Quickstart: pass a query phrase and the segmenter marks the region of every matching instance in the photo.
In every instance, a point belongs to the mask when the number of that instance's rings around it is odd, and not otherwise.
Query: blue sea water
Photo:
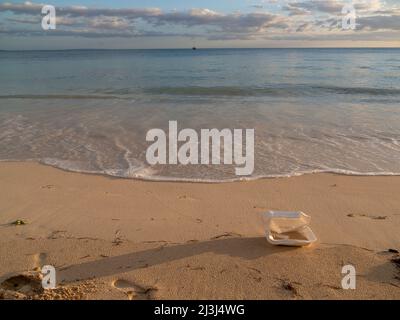
[[[256,134],[254,178],[298,175],[315,172],[334,172],[346,174],[379,175],[400,174],[400,49],[201,49],[195,50],[91,50],[41,51],[0,51],[0,160],[24,160],[37,161],[69,170],[104,174],[132,178],[201,181],[222,181],[236,179],[234,166],[148,166],[145,157],[147,143],[145,139],[147,131],[153,128],[167,129],[169,120],[177,120],[180,129],[191,128],[198,130],[210,128],[255,129]]]

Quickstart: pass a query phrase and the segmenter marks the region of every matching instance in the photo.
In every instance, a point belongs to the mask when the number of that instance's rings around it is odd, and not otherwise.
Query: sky
[[[108,49],[187,48],[194,46],[201,48],[328,47],[400,47],[400,0],[200,0],[49,0],[45,3],[40,2],[14,1],[0,2],[0,50],[32,50],[96,48]],[[45,4],[54,6],[56,10],[56,30],[42,30],[42,8]],[[355,29],[343,29],[343,7],[351,3],[355,10]]]

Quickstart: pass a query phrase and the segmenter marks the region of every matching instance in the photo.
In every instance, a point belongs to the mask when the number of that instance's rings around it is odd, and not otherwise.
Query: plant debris
[[[23,220],[19,219],[15,221],[10,224],[17,226],[25,225],[28,223]]]

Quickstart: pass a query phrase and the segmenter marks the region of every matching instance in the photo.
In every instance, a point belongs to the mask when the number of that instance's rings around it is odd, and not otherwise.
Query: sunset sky
[[[400,0],[394,0],[242,0],[116,0],[112,1],[98,0],[50,0],[45,3],[55,6],[57,14],[57,29],[45,31],[41,28],[41,9],[44,3],[20,1],[0,2],[0,49],[63,49],[86,48],[186,48],[193,46],[212,48],[217,47],[387,47],[400,47]],[[357,13],[356,30],[342,30],[342,9],[346,3],[353,3]]]

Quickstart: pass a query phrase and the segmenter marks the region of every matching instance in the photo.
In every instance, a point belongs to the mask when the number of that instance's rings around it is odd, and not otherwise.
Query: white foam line
[[[172,182],[203,183],[225,183],[245,181],[254,181],[264,179],[285,178],[296,177],[311,174],[327,173],[351,176],[400,176],[400,173],[392,172],[360,172],[342,169],[327,169],[321,170],[319,169],[307,171],[301,171],[284,174],[261,175],[243,178],[217,179],[186,178],[181,178],[161,176],[151,175],[147,176],[142,173],[146,171],[146,169],[138,168],[137,173],[129,175],[125,174],[116,174],[122,170],[116,170],[113,172],[109,170],[96,171],[92,170],[83,170],[64,166],[55,159],[44,159],[40,160],[34,159],[21,160],[15,159],[1,159],[0,162],[35,162],[39,163],[71,172],[110,176],[119,178],[140,180],[147,181]]]

